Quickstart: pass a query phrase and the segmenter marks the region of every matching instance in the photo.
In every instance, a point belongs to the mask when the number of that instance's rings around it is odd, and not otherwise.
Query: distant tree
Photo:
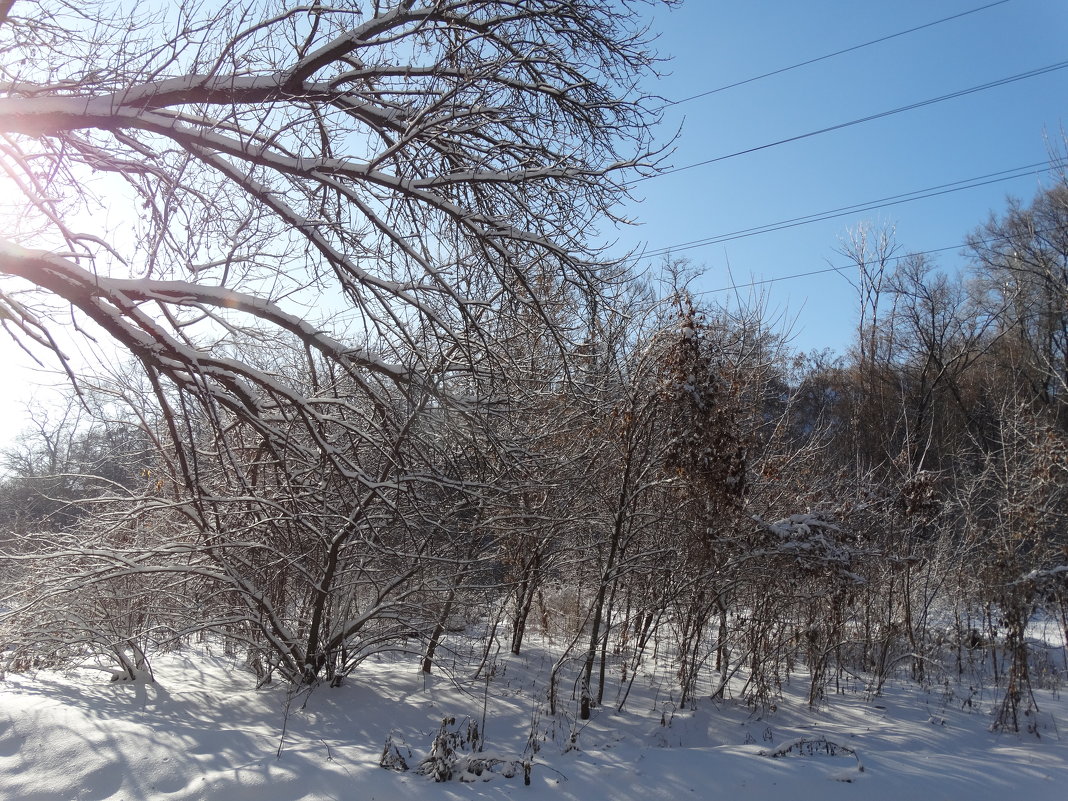
[[[898,378],[894,365],[898,346],[896,330],[893,325],[893,298],[889,285],[900,247],[896,240],[894,228],[887,226],[877,228],[863,224],[852,231],[840,250],[857,268],[856,290],[858,295],[859,315],[848,389],[843,405],[847,412],[848,426],[846,430],[851,438],[850,457],[860,459],[865,469],[881,464],[897,455],[900,450],[903,432],[898,395]]]
[[[1008,383],[1006,398],[1015,397],[1018,388],[1034,401],[1053,410],[1062,430],[1068,430],[1068,181],[1062,180],[1039,193],[1028,206],[1014,200],[1002,216],[994,216],[968,238],[968,249],[989,296],[988,314],[996,319],[1004,338],[995,352],[997,365]]]
[[[896,360],[900,376],[899,391],[906,431],[905,452],[910,470],[940,470],[952,463],[953,456],[969,436],[982,434],[974,414],[975,399],[969,391],[967,375],[997,341],[998,315],[984,307],[982,296],[961,277],[951,278],[934,270],[927,258],[917,255],[910,255],[901,261],[891,277],[890,286],[895,299],[893,327],[899,344]]]
[[[29,426],[0,451],[0,491],[4,499],[0,506],[0,537],[25,535],[28,531],[43,528],[55,531],[67,529],[87,513],[83,503],[118,488],[133,489],[143,485],[145,472],[154,465],[154,446],[144,434],[136,418],[116,414],[116,408],[103,408],[106,398],[94,394],[77,399],[73,396],[35,408],[31,414]]]

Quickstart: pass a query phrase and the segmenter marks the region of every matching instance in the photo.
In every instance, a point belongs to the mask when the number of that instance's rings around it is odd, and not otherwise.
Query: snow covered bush
[[[416,772],[433,778],[435,782],[456,781],[467,782],[488,781],[494,774],[512,778],[521,772],[525,784],[530,784],[531,762],[518,759],[504,757],[484,752],[484,742],[476,721],[468,719],[457,724],[455,717],[443,718],[440,728],[432,740],[430,752],[416,767]]]

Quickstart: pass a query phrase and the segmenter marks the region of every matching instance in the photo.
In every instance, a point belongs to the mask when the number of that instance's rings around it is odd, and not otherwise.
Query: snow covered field
[[[419,674],[414,661],[368,661],[343,687],[292,694],[281,686],[255,690],[253,678],[227,657],[191,651],[156,659],[157,683],[114,684],[100,671],[8,675],[0,685],[0,798],[9,801],[184,799],[279,801],[342,799],[659,799],[964,799],[1062,799],[1068,797],[1068,701],[1056,690],[1041,690],[1032,733],[994,734],[987,731],[996,694],[993,688],[951,684],[922,688],[897,680],[872,698],[857,681],[813,711],[805,705],[805,676],[796,676],[774,708],[758,712],[732,701],[699,700],[696,709],[677,709],[669,667],[640,675],[622,713],[606,703],[585,726],[575,719],[570,678],[559,687],[564,714],[548,716],[545,684],[552,658],[548,649],[535,647],[522,656],[497,655],[488,683]],[[445,718],[456,718],[448,731],[463,732],[476,723],[485,741],[479,759],[501,759],[479,777],[470,773],[439,784],[416,770]],[[387,738],[411,768],[407,772],[386,770],[379,765]],[[530,763],[530,786],[524,786],[522,762]]]

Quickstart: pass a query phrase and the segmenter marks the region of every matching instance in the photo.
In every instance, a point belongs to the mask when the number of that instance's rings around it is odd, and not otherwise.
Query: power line
[[[701,238],[670,246],[659,247],[642,253],[638,258],[649,259],[706,246],[735,240],[837,218],[851,214],[889,207],[917,200],[929,198],[1047,172],[1054,168],[1047,162],[1040,162],[1000,171],[869,201],[725,233]]]
[[[807,60],[713,89],[680,99],[666,102],[659,107],[662,109],[681,104],[777,75],[880,43],[960,18],[1007,3],[1010,0],[998,0],[998,1],[888,35],[879,38]]]
[[[846,264],[805,272],[765,279],[756,280],[742,284],[734,283],[728,286],[713,289],[697,291],[691,294],[698,296],[730,291],[775,283],[789,280],[834,272],[840,274],[845,270],[855,266],[855,264]],[[913,251],[886,259],[887,262],[898,262],[913,257],[931,255],[948,251],[961,249],[963,243],[920,251]],[[1000,237],[971,240],[976,244],[988,244],[999,241]],[[1033,233],[1038,234],[1048,233],[1057,229],[1044,229]]]
[[[714,163],[827,133],[924,107],[1026,79],[1050,73],[1068,67],[1068,60],[1022,73],[913,103],[885,111],[837,124],[712,158],[638,178],[630,182],[632,184]]]
[[[742,284],[735,283],[721,288],[693,292],[692,295],[705,295],[776,283],[783,281],[835,272],[839,274],[844,270],[851,268],[856,265],[849,264],[847,265],[832,266],[817,270],[765,279],[756,280]],[[914,251],[903,255],[888,258],[886,262],[897,262],[909,257],[930,255],[960,248],[960,244],[916,252]]]

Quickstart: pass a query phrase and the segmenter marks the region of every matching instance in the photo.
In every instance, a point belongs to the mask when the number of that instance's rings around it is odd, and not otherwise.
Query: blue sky
[[[625,210],[644,224],[618,232],[617,252],[642,247],[656,249],[1048,160],[1050,144],[1063,147],[1062,126],[1068,127],[1068,68],[1042,76],[647,181],[635,187],[640,200]],[[664,136],[683,126],[669,164],[682,166],[787,138],[1068,60],[1068,3],[1064,0],[1009,0],[995,6],[891,40],[669,108],[665,115]],[[856,321],[854,292],[844,277],[831,273],[781,281],[774,279],[845,263],[834,251],[849,228],[865,221],[894,223],[902,248],[914,251],[950,247],[937,258],[943,269],[954,270],[962,263],[956,246],[993,211],[1003,209],[1006,195],[1030,198],[1049,177],[1031,176],[933,198],[680,252],[706,273],[693,285],[698,291],[720,289],[734,283],[764,280],[771,315],[792,326],[794,348],[806,351],[828,347],[844,352]],[[747,0],[738,3],[691,0],[675,11],[658,10],[650,21],[669,74],[648,88],[669,99],[687,97],[986,5],[992,0],[900,0],[878,3],[861,0]],[[10,371],[0,390],[0,442],[19,426],[25,384]],[[8,347],[0,360],[9,368],[23,361]]]
[[[617,252],[633,247],[656,249],[1047,161],[1051,147],[1064,148],[1063,127],[1068,129],[1068,68],[1044,75],[642,182],[635,189],[640,200],[626,210],[643,225],[618,231]],[[671,107],[665,111],[665,134],[683,126],[669,165],[683,166],[894,109],[1068,60],[1068,3],[1063,0],[1011,0],[877,44]],[[879,3],[850,0],[750,0],[730,3],[692,0],[674,11],[657,11],[651,21],[669,74],[649,88],[671,100],[690,96],[990,4],[993,0],[901,0]],[[950,247],[935,257],[939,267],[952,272],[964,263],[957,245],[992,213],[1004,209],[1007,195],[1028,199],[1052,179],[1049,172],[718,244],[675,252],[706,272],[693,286],[702,291],[758,280],[776,279],[847,263],[836,251],[849,229],[863,222],[895,225],[900,246],[908,252]],[[854,292],[845,277],[831,273],[764,284],[771,313],[792,322],[794,348],[846,350],[856,321]]]

